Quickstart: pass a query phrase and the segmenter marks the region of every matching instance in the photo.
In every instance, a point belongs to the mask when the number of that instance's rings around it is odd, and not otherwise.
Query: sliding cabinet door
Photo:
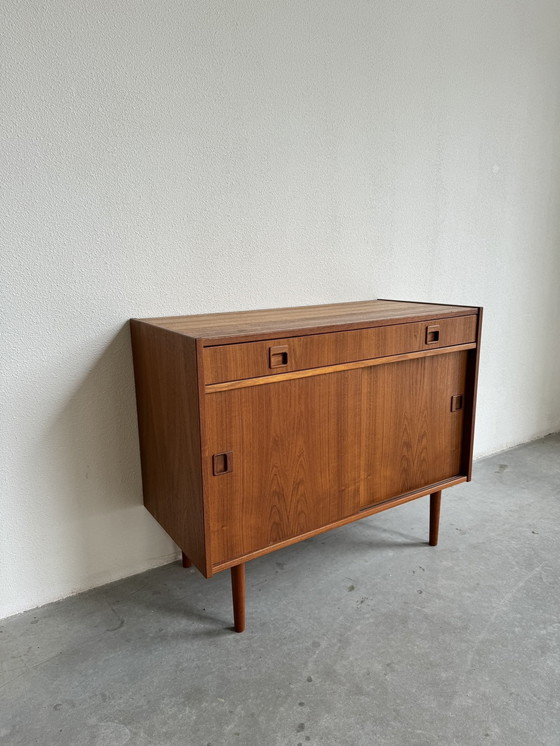
[[[365,479],[362,492],[361,506],[366,507],[435,483],[460,474],[463,437],[463,414],[465,407],[465,387],[467,360],[467,352],[456,352],[372,367],[364,370],[362,393],[362,473]]]
[[[205,394],[204,484],[211,536],[212,564],[224,563],[340,520],[372,505],[460,474],[464,407],[460,398],[465,395],[466,351],[209,393]]]
[[[359,510],[362,479],[360,474],[361,444],[362,375],[360,369],[205,394],[206,441],[205,456],[205,488],[212,529],[212,559],[214,564],[230,560],[334,522]]]

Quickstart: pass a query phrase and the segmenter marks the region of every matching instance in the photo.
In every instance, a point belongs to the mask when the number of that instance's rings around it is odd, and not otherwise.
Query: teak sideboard
[[[147,508],[182,550],[184,567],[194,564],[206,578],[231,567],[235,629],[239,632],[245,628],[245,562],[320,533],[420,497],[430,495],[429,544],[437,544],[441,490],[471,479],[475,408],[482,308],[384,300],[361,302],[204,315],[131,320],[144,500]]]

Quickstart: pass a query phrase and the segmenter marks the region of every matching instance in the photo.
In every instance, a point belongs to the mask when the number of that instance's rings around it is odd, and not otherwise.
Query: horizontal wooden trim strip
[[[279,374],[206,385],[204,391],[208,394],[255,386],[320,375],[333,373],[414,359],[468,350],[476,348],[476,342],[458,345],[388,356],[316,368],[306,369]]]
[[[277,550],[286,547],[328,531],[362,519],[396,506],[433,493],[468,481],[466,476],[456,476],[428,486],[422,489],[406,493],[378,504],[361,509],[358,513],[351,515],[337,521],[305,533],[274,544],[262,549],[225,562],[212,565],[213,572],[218,572],[229,568],[235,565],[249,561]]]

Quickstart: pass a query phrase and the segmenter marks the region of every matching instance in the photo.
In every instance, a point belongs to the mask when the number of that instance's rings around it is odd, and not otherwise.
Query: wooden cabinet
[[[482,312],[480,308],[377,300],[357,303],[131,321],[145,505],[182,549],[185,566],[192,562],[207,578],[225,568],[232,568],[235,629],[244,629],[244,564],[249,560],[308,537],[430,493],[430,544],[437,543],[441,489],[470,479],[479,346]]]

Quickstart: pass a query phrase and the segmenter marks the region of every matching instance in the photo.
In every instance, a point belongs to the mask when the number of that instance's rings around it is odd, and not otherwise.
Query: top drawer
[[[331,365],[472,342],[476,342],[477,315],[465,316],[387,326],[244,343],[205,347],[204,352],[204,376],[206,384],[225,382]]]

